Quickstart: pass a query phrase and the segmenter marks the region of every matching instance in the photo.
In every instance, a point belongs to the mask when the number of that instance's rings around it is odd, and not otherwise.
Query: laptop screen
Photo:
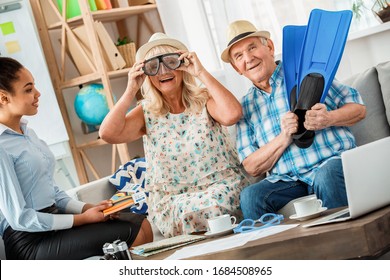
[[[352,218],[362,215],[386,205],[390,204],[390,136],[355,148],[342,153],[342,161],[349,208]]]

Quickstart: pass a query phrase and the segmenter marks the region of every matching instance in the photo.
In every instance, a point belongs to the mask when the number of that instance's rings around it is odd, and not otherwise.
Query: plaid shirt
[[[241,102],[243,109],[243,117],[237,124],[237,148],[241,162],[247,157],[264,145],[268,143],[281,133],[281,119],[289,110],[289,104],[287,98],[286,89],[284,83],[284,74],[281,62],[279,63],[269,81],[272,88],[271,94],[265,92],[254,86],[251,87],[246,95],[242,98]],[[315,138],[313,143],[308,149],[302,149],[298,147],[293,143],[286,149],[280,158],[269,172],[269,176],[265,178],[271,182],[281,181],[295,181],[299,180],[312,185],[317,170],[329,160],[335,158],[340,158],[341,152],[355,147],[355,139],[348,127],[330,127],[316,132]],[[324,102],[328,111],[337,109],[348,103],[354,103],[363,104],[360,94],[354,89],[335,81],[334,81]]]

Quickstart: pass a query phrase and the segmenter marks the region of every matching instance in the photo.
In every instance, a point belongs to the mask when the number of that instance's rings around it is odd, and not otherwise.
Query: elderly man
[[[307,130],[315,131],[315,136],[313,144],[304,150],[293,144],[292,136],[298,130],[298,117],[290,111],[284,79],[284,72],[282,62],[275,62],[274,55],[274,46],[269,32],[257,30],[253,24],[247,21],[241,20],[230,24],[228,28],[228,45],[221,55],[223,61],[231,64],[236,71],[250,80],[253,84],[241,101],[243,109],[243,116],[237,124],[237,147],[240,159],[245,169],[251,175],[256,177],[267,172],[268,176],[265,179],[246,188],[242,192],[240,197],[242,210],[245,218],[257,219],[263,214],[269,212],[276,212],[293,199],[315,193],[323,202],[323,206],[330,208],[338,207],[347,205],[345,186],[340,155],[344,151],[355,147],[355,139],[348,127],[353,125],[365,117],[365,107],[359,93],[354,89],[334,81],[323,104],[318,102],[306,112],[304,125]]]

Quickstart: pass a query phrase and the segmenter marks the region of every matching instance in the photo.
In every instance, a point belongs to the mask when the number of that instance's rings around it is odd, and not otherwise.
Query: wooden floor
[[[289,260],[324,260],[328,259],[332,260],[345,259],[375,259],[379,258],[386,259],[390,259],[390,253],[386,254],[390,249],[390,206],[383,208],[354,220],[350,221],[318,226],[309,228],[304,228],[300,226],[275,235],[270,236],[249,242],[243,246],[227,250],[194,257],[190,259],[214,260],[233,259],[238,259],[242,260],[251,259],[265,259],[272,260],[276,259]],[[145,258],[133,255],[134,259],[156,260],[165,258],[172,254],[175,250],[171,250]],[[339,209],[325,211],[324,214],[334,212]],[[285,224],[297,222],[287,219]],[[304,221],[301,225],[310,221]]]

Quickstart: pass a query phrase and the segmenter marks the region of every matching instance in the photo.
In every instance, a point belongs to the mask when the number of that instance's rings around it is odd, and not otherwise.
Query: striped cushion
[[[148,193],[144,191],[145,185],[145,181],[146,163],[145,158],[138,158],[130,161],[125,164],[118,169],[108,180],[115,186],[118,191],[125,192],[132,192],[136,193],[140,192],[144,192],[147,197]],[[134,206],[130,208],[131,212],[139,214],[147,214],[148,207],[146,202],[141,202],[138,206]]]

